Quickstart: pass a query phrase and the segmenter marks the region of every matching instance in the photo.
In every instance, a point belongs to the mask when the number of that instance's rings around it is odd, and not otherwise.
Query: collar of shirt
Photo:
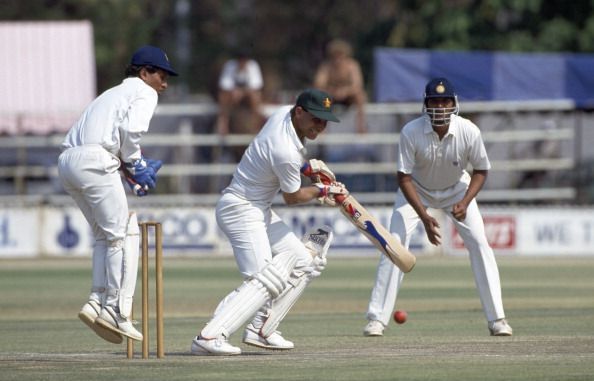
[[[124,79],[122,83],[130,83],[134,84],[134,86],[140,87],[149,91],[153,93],[158,96],[158,92],[152,87],[145,82],[145,81],[138,77],[128,77]]]
[[[292,123],[290,110],[286,115],[285,120],[285,124],[287,127],[288,131],[288,135],[295,145],[300,153],[305,156],[307,154],[307,150],[304,145],[299,138],[295,127]]]
[[[458,124],[454,122],[456,115],[452,115],[451,117],[450,124],[448,128],[448,131],[444,137],[444,138],[449,135],[455,136],[458,129]],[[430,120],[428,116],[426,116],[423,131],[426,134],[434,133],[437,134],[433,129]]]

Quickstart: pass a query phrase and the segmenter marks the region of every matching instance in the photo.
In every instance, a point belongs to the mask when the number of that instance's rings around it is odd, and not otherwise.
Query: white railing
[[[168,147],[185,152],[194,147],[210,147],[217,148],[248,145],[253,135],[220,135],[192,133],[190,117],[216,114],[216,104],[178,104],[173,105],[161,105],[157,108],[156,117],[182,117],[177,133],[149,133],[143,139],[143,147]],[[499,113],[512,115],[519,112],[545,113],[556,112],[573,112],[575,108],[571,101],[533,101],[529,102],[467,102],[462,105],[465,113]],[[195,176],[207,176],[215,180],[232,175],[237,163],[208,163],[191,160],[179,160],[165,165],[159,173],[161,178],[168,177],[170,185],[174,188],[184,182],[184,178]],[[546,131],[535,129],[512,129],[497,131],[483,131],[486,144],[529,142],[546,140],[573,143],[575,136],[575,125]],[[569,186],[540,189],[484,189],[478,199],[496,202],[504,201],[545,200],[573,200],[577,191]],[[399,133],[370,132],[366,134],[344,133],[328,133],[307,144],[314,147],[345,146],[353,144],[378,147],[388,146],[389,150],[397,151]],[[570,155],[559,158],[539,158],[517,159],[506,158],[492,159],[492,171],[509,173],[540,170],[553,171],[572,170],[575,166],[575,157]],[[13,179],[17,194],[28,178],[42,178],[55,179],[57,175],[56,165],[28,165],[23,158],[14,165],[0,165],[0,179]],[[63,138],[62,134],[49,136],[26,136],[0,137],[0,149],[16,149],[19,157],[26,158],[26,150],[32,148],[55,148],[56,152]],[[394,160],[370,163],[357,161],[332,163],[332,168],[338,176],[363,174],[385,176],[395,175],[396,167]],[[369,119],[376,117],[401,117],[419,114],[419,103],[401,104],[368,104],[366,109]],[[376,192],[362,193],[358,196],[365,202],[392,202],[394,192],[384,192],[380,189]],[[215,192],[199,196],[201,200],[210,202],[219,196]],[[173,193],[188,195],[187,186],[179,186]],[[269,114],[278,106],[266,105],[263,112]]]

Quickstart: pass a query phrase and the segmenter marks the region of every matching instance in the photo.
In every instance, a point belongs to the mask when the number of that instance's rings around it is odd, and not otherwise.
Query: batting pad
[[[268,312],[268,316],[261,327],[260,332],[263,337],[268,337],[274,333],[282,320],[297,301],[303,293],[306,287],[315,276],[312,276],[315,272],[319,277],[321,269],[314,269],[314,259],[311,264],[308,270],[296,268],[291,274],[289,281],[289,285],[282,294],[273,300],[272,306]],[[333,232],[331,228],[326,225],[321,227],[317,227],[309,231],[303,236],[302,241],[311,254],[314,258],[318,257],[324,260],[333,237]]]
[[[200,334],[201,338],[212,339],[219,337],[222,333],[226,338],[232,334],[250,318],[270,299],[270,295],[263,284],[258,280],[253,278],[245,281],[237,290],[234,290],[232,294],[228,296],[225,304],[219,307],[217,312],[210,322],[203,329]]]
[[[232,334],[249,319],[274,296],[278,296],[286,287],[289,278],[289,274],[295,266],[297,258],[290,253],[284,253],[278,255],[273,258],[272,262],[265,266],[263,270],[250,279],[248,279],[236,290],[226,297],[226,301],[224,305],[219,305],[216,313],[212,320],[208,323],[202,331],[201,336],[206,339],[213,339],[222,334],[228,337]]]
[[[129,216],[126,235],[123,247],[122,270],[122,280],[119,299],[119,304],[120,314],[125,317],[131,317],[133,298],[136,285],[138,269],[139,247],[139,228],[136,213],[132,211]]]
[[[281,295],[277,298],[273,300],[272,307],[268,312],[268,316],[261,327],[260,332],[263,337],[268,337],[274,333],[282,320],[297,301],[305,290],[306,286],[310,283],[311,279],[306,273],[302,273],[297,279],[290,281],[291,285],[287,288],[286,292]]]
[[[313,257],[318,256],[322,258],[326,257],[329,247],[333,239],[333,230],[328,226],[324,225],[324,226],[314,228],[309,231],[303,236],[302,241]]]

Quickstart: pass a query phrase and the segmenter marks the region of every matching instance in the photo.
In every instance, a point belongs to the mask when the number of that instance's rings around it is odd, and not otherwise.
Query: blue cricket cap
[[[147,45],[138,49],[133,55],[130,64],[138,66],[152,66],[163,70],[167,72],[173,76],[178,76],[178,74],[171,66],[168,58],[165,52],[161,49],[157,47],[149,45]]]
[[[456,93],[453,86],[446,78],[441,77],[439,78],[435,78],[429,81],[426,86],[424,95],[425,99],[432,98],[456,98]]]

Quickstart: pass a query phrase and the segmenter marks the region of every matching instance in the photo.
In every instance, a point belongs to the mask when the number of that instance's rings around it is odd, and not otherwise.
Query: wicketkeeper
[[[125,174],[125,179],[137,196],[145,196],[156,184],[156,174],[161,166],[161,161],[144,158],[139,145],[141,138],[148,130],[150,122],[158,101],[158,94],[166,89],[169,75],[176,76],[165,53],[157,47],[143,46],[135,52],[126,71],[126,77],[121,84],[104,92],[90,104],[70,130],[61,146],[62,152],[58,160],[59,175],[65,189],[76,202],[92,229],[94,238],[91,294],[77,316],[103,339],[113,343],[121,343],[124,336],[140,341],[144,338],[135,328],[130,319],[138,265],[139,231],[136,213],[129,212],[125,191],[120,174],[120,167]]]

